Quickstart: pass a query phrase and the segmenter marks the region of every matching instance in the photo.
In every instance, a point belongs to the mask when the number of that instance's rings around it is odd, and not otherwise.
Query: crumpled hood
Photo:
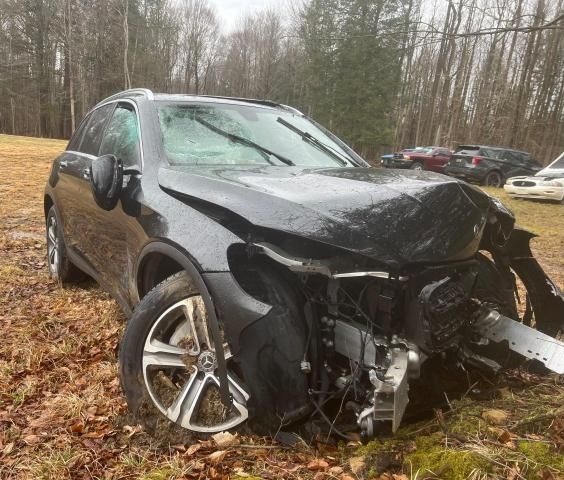
[[[197,199],[228,209],[256,226],[282,231],[345,249],[396,267],[416,262],[443,262],[465,259],[472,256],[478,248],[491,199],[476,188],[445,176],[428,172],[402,171],[372,168],[349,168],[305,169],[298,167],[238,167],[234,166],[178,167],[160,168],[159,183],[163,189],[181,197]]]

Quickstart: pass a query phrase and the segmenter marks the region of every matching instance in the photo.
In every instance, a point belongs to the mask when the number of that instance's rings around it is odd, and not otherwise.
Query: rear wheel
[[[424,170],[424,167],[422,163],[420,162],[414,162],[410,167],[410,169],[420,171]]]
[[[502,187],[503,183],[503,179],[501,173],[497,171],[493,171],[488,173],[483,182],[485,186],[489,186],[498,188]]]
[[[67,283],[76,283],[84,278],[84,273],[71,263],[67,255],[66,248],[62,232],[62,227],[56,206],[52,205],[47,214],[46,224],[47,261],[50,277],[62,284]]]
[[[247,402],[249,397],[241,381],[233,370],[230,351],[226,342],[222,347],[227,361],[229,390],[233,402],[228,408],[221,402],[217,369],[216,352],[207,330],[207,316],[203,299],[195,284],[186,272],[182,271],[168,278],[148,293],[136,308],[128,324],[120,346],[119,358],[121,383],[130,409],[141,423],[152,432],[167,430],[175,425],[198,437],[234,429],[244,423],[248,417]]]

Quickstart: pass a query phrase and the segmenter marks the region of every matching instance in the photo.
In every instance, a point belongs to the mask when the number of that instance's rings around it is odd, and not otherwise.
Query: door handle
[[[66,160],[61,160],[59,164],[59,167],[63,169],[67,168],[68,166],[68,161]]]
[[[91,177],[90,170],[89,168],[85,168],[82,173],[82,175],[83,179],[88,180],[90,180]]]

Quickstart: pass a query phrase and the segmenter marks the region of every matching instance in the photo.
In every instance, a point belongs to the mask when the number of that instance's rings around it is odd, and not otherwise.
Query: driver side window
[[[139,132],[136,114],[132,106],[128,104],[119,104],[113,113],[112,117],[106,128],[99,151],[99,155],[112,154],[122,161],[125,168],[136,166],[141,167],[139,140]]]

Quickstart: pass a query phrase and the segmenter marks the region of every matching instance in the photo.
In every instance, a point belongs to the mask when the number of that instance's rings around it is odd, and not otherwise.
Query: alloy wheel
[[[500,174],[496,172],[492,172],[487,176],[486,181],[486,185],[489,186],[496,187],[496,188],[500,187],[502,182]]]
[[[60,248],[57,233],[57,221],[55,215],[51,215],[48,220],[47,233],[47,247],[49,267],[50,272],[53,276],[57,276],[58,272],[59,262],[59,255],[60,257],[59,248]]]
[[[248,419],[247,403],[249,396],[243,388],[234,372],[229,368],[231,355],[228,345],[224,342],[223,349],[228,368],[228,385],[232,400],[231,406],[227,407],[220,400],[216,355],[208,334],[204,302],[201,296],[195,295],[180,301],[166,310],[154,323],[145,341],[142,356],[142,367],[145,384],[150,397],[156,408],[171,421],[191,431],[207,433],[213,433],[232,429]]]

